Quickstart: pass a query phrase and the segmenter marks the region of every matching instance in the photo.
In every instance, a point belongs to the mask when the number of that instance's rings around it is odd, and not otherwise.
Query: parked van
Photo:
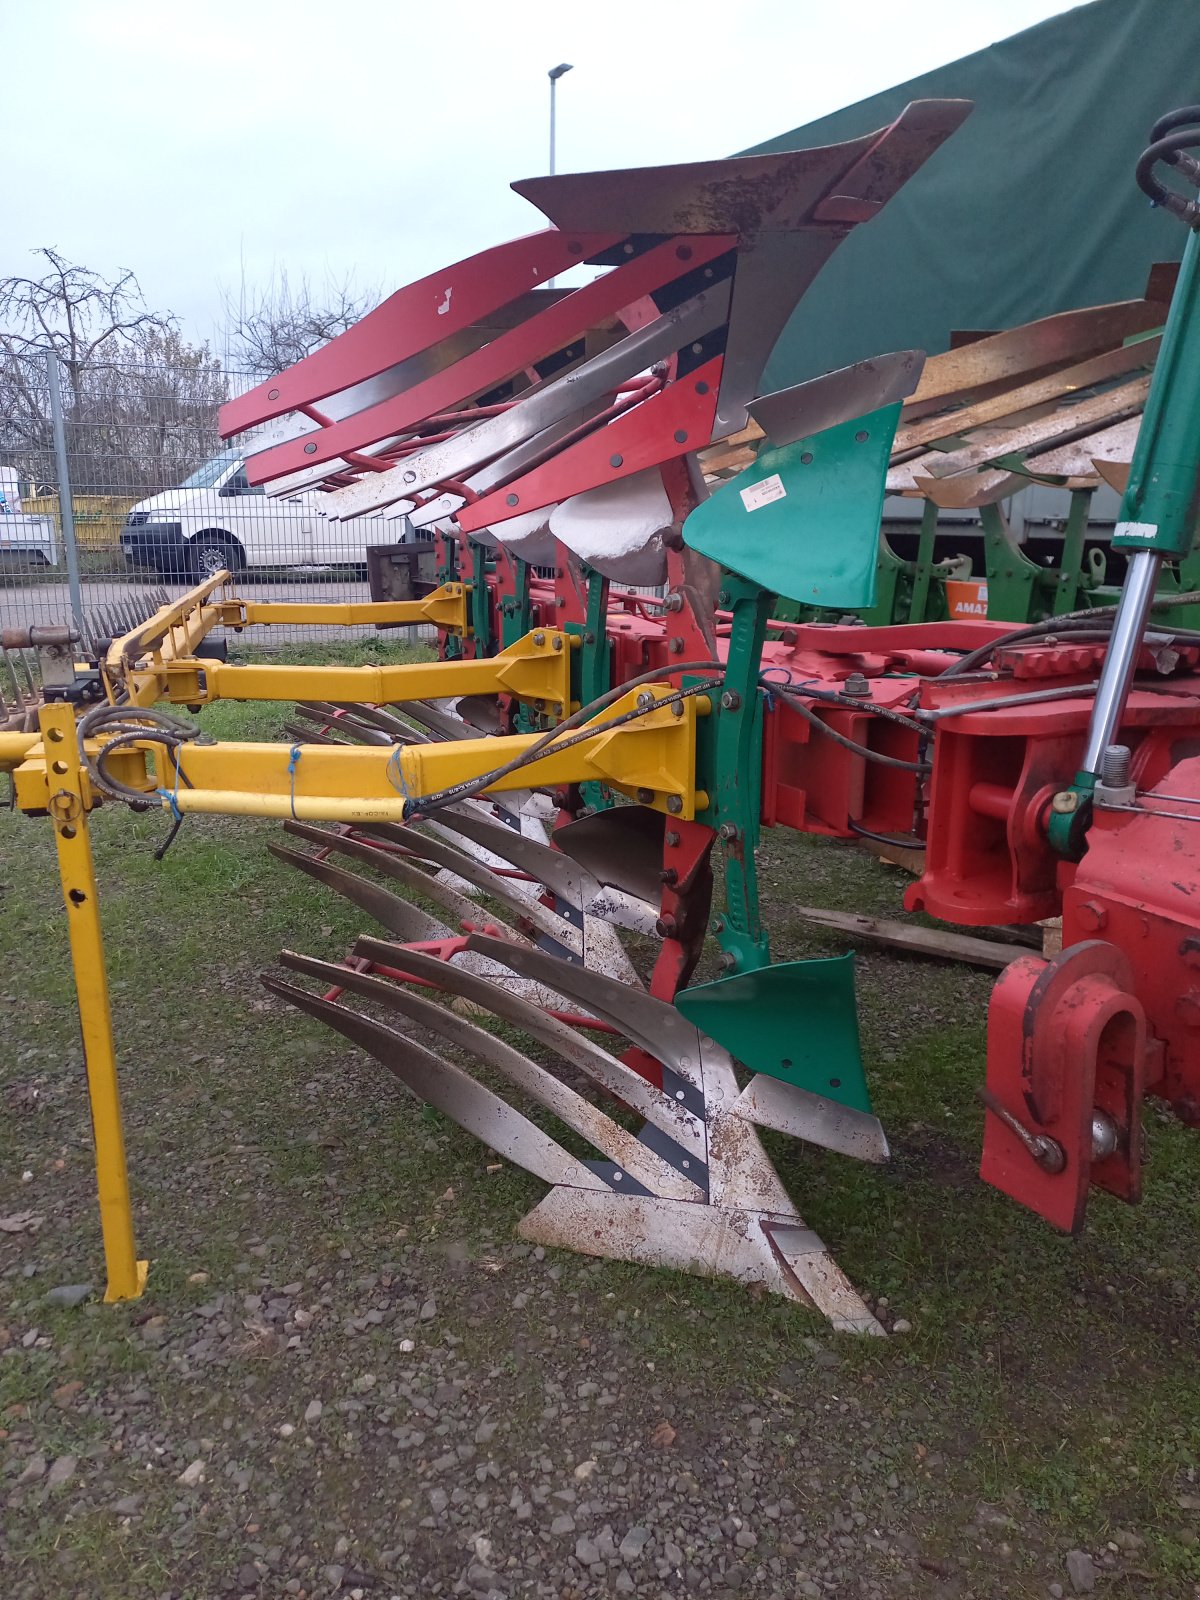
[[[312,490],[275,498],[248,482],[244,457],[228,452],[206,462],[181,484],[141,501],[131,508],[120,536],[121,549],[129,565],[152,568],[170,577],[201,579],[225,568],[235,572],[246,567],[364,565],[367,542],[395,542],[404,537],[402,519],[375,517],[342,522],[328,518],[321,506],[325,496]]]

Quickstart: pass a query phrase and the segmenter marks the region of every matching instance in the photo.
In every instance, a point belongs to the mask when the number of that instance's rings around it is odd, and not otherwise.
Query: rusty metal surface
[[[596,1256],[758,1285],[775,1294],[818,1309],[837,1331],[881,1335],[884,1331],[815,1235],[793,1211],[777,1217],[759,1212],[687,1204],[650,1197],[607,1194],[582,1196],[565,1187],[554,1188],[522,1221],[518,1229],[524,1239]]]
[[[791,230],[800,227],[824,198],[842,192],[875,208],[896,190],[961,123],[971,108],[970,101],[913,101],[890,126],[851,141],[814,149],[647,168],[624,169],[519,180],[511,186],[560,228],[611,227],[615,232],[656,234],[733,233],[752,238],[767,229]]]

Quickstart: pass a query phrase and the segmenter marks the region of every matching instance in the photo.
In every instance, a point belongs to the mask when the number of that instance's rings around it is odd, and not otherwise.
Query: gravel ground
[[[150,859],[161,819],[104,813],[95,819],[139,1239],[152,1261],[147,1296],[130,1306],[103,1307],[87,1116],[51,842],[41,823],[0,817],[0,1507],[4,1600],[209,1600],[218,1596],[737,1596],[957,1600],[1089,1594],[1147,1600],[1200,1594],[1195,1235],[1195,1146],[1164,1129],[1143,1213],[1102,1205],[1078,1245],[1056,1239],[974,1179],[985,975],[875,955],[863,960],[864,1042],[896,1160],[882,1172],[790,1147],[780,1166],[809,1217],[895,1332],[888,1342],[836,1339],[814,1315],[735,1288],[523,1246],[513,1230],[542,1189],[385,1083],[367,1059],[266,997],[255,980],[281,943],[340,953],[363,919],[266,856],[267,825],[191,821],[161,867]],[[898,898],[896,875],[844,852],[771,840],[764,875],[784,955],[833,948],[787,925],[787,900],[803,870],[803,898],[881,909]]]

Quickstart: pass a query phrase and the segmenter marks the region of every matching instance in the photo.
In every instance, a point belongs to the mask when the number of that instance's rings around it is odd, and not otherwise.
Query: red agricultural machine
[[[1062,953],[1019,956],[997,982],[989,1013],[983,1177],[1063,1230],[1080,1228],[1092,1186],[1138,1200],[1146,1095],[1192,1123],[1200,1111],[1200,632],[1187,626],[1200,468],[1200,384],[1199,107],[1161,119],[1137,179],[1191,231],[1173,295],[1056,317],[927,362],[916,350],[885,355],[775,395],[757,393],[768,352],[810,280],[950,134],[970,108],[960,101],[912,104],[889,128],[831,148],[666,168],[545,178],[517,185],[552,224],[402,289],[344,335],[224,409],[226,435],[256,430],[246,470],[272,494],[320,485],[331,517],[406,512],[419,540],[389,562],[407,583],[421,541],[439,570],[420,596],[335,608],[248,603],[219,578],[166,606],[90,662],[50,653],[39,729],[0,734],[19,807],[54,818],[94,1085],[113,1077],[85,821],[100,800],[281,818],[292,841],[274,853],[358,905],[382,927],[339,961],[286,951],[266,987],[376,1056],[407,1088],[550,1186],[521,1226],[525,1237],[603,1255],[732,1276],[815,1305],[842,1329],[881,1331],[780,1183],[758,1136],[767,1127],[869,1162],[888,1158],[859,1047],[851,958],[774,962],[760,913],[754,856],[764,826],[924,853],[906,905],[967,928],[1062,919]],[[1101,466],[1124,490],[1113,549],[1126,565],[1115,609],[1079,582],[1039,620],[896,621],[877,607],[932,575],[898,570],[879,534],[885,491],[937,478],[940,496],[992,506],[1014,476],[1085,487]],[[382,667],[244,665],[200,653],[213,630],[292,621],[437,627],[438,661]],[[217,743],[160,703],[196,708],[220,698],[298,701],[286,745]],[[112,1295],[137,1291],[132,1239],[101,1166]],[[706,451],[732,440],[748,463],[725,481],[705,481]],[[692,982],[710,936],[721,975]],[[543,287],[578,266],[579,287]]]

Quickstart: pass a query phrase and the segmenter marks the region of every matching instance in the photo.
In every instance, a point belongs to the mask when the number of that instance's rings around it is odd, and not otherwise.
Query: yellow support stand
[[[107,1273],[106,1302],[138,1298],[144,1291],[149,1263],[136,1257],[106,968],[92,852],[88,828],[88,793],[79,757],[74,714],[70,704],[44,704],[38,716],[46,757],[50,815],[53,819],[64,904],[66,908],[91,1107],[101,1221]]]

